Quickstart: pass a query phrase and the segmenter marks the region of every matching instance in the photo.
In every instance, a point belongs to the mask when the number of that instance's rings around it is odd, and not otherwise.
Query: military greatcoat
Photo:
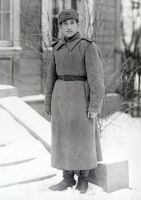
[[[51,112],[52,139],[51,152],[51,159],[52,167],[65,170],[85,170],[95,168],[97,165],[97,160],[99,160],[100,148],[99,137],[96,133],[96,119],[88,119],[87,115],[88,111],[99,113],[101,111],[104,93],[104,85],[103,70],[100,55],[99,49],[95,43],[89,40],[82,38],[78,32],[72,39],[67,42],[64,40],[60,40],[53,45],[51,64],[48,73],[48,75],[45,96],[45,108],[46,112]],[[66,81],[57,79],[57,75],[68,75],[87,76],[87,81],[82,81],[77,80],[75,81]]]

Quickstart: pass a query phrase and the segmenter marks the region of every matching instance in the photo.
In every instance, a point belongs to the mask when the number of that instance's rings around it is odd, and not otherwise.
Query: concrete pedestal
[[[111,162],[99,162],[97,167],[96,170],[91,170],[89,176],[89,182],[93,183],[100,186],[107,192],[111,192],[124,188],[128,188],[129,186],[129,176],[128,165],[128,161],[126,160],[121,160],[123,161]]]

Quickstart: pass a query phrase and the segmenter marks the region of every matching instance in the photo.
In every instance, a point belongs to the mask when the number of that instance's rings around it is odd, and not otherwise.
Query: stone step
[[[26,103],[37,112],[42,116],[45,117],[46,112],[45,114],[44,103],[44,98],[45,98],[43,94],[37,94],[39,95],[34,95],[21,97],[22,100]]]
[[[15,97],[6,97],[8,98],[4,98],[0,99],[0,107],[4,109],[10,113],[16,120],[19,123],[25,128],[26,128],[31,135],[43,144],[46,149],[50,152],[51,138],[51,124],[46,120],[42,117],[35,111],[29,106],[20,99],[21,98]]]
[[[24,162],[14,163],[14,165],[7,165],[0,166],[0,188],[24,183],[28,183],[34,181],[40,180],[44,178],[50,178],[56,175],[56,170],[50,167],[50,161],[49,163],[50,157],[49,153],[48,156],[46,155],[38,157],[34,159],[27,160]]]
[[[21,162],[25,160],[28,160],[33,159],[43,154],[49,154],[49,152],[39,143],[33,138],[32,140],[28,141],[28,139],[27,137],[27,141],[21,141],[9,144],[0,148],[0,166],[8,165],[9,162],[9,164],[12,163]],[[26,151],[25,149],[26,147]]]
[[[49,146],[49,134],[48,130],[50,130],[50,124],[26,104],[18,97],[8,97],[0,99],[0,119],[1,123],[0,128],[0,136],[1,140],[0,147],[0,187],[6,187],[18,184],[22,184],[41,180],[55,176],[57,170],[51,168],[50,153],[46,150]]]
[[[17,96],[17,88],[14,87],[10,85],[0,85],[0,98],[11,96]]]
[[[4,165],[12,162],[12,163],[21,161],[22,160],[26,160],[30,159],[35,158],[41,154],[49,154],[49,153],[40,142],[33,137],[29,133],[27,129],[26,129],[14,119],[14,117],[8,113],[9,112],[1,108],[0,109],[0,123],[1,121],[0,128],[0,165]],[[25,149],[26,146],[26,151]]]

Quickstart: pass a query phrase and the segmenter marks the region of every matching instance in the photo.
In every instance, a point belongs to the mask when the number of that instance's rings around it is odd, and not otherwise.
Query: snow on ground
[[[129,189],[123,189],[115,192],[109,193],[104,192],[103,189],[95,185],[91,184],[89,184],[89,189],[87,193],[85,194],[80,194],[74,187],[62,192],[57,191],[55,192],[49,190],[48,187],[60,181],[62,179],[60,172],[56,177],[39,182],[31,183],[23,185],[19,185],[7,188],[0,189],[0,199],[5,200],[55,200],[103,200],[137,200],[133,198],[134,196],[134,192]]]
[[[134,118],[124,113],[120,113],[118,112],[114,114],[108,119],[103,121],[103,127],[102,125],[103,130],[101,136],[101,142],[104,160],[115,159],[127,159],[129,163],[129,183],[131,188],[136,188],[141,189],[141,161],[140,157],[141,151],[141,118]]]
[[[61,173],[59,170],[56,177],[40,181],[3,188],[0,188],[0,200],[56,200],[56,199],[61,200],[141,200],[141,158],[140,160],[141,147],[140,143],[141,139],[141,119],[133,118],[126,114],[122,113],[115,113],[110,117],[102,121],[102,127],[101,140],[103,155],[104,160],[108,160],[125,159],[129,160],[129,164],[130,186],[131,189],[124,189],[109,193],[104,192],[102,188],[92,184],[89,184],[89,189],[87,193],[82,195],[77,191],[73,188],[67,190],[63,192],[54,192],[49,190],[48,187],[55,184],[61,180]],[[40,157],[39,162],[36,163],[38,166],[37,170],[42,171],[43,169],[43,174],[45,174],[45,168],[43,165],[47,166],[47,161],[50,166],[50,157],[46,153],[44,147],[28,134],[25,129],[14,121],[9,114],[2,109],[0,109],[0,119],[1,123],[0,128],[0,145],[9,144],[10,150],[6,147],[8,149],[4,151],[0,147],[0,163],[7,162],[10,158],[10,161],[15,159],[33,157]],[[32,166],[30,166],[28,176],[32,173],[32,168],[34,171],[35,165],[34,161]],[[13,169],[11,169],[11,173],[8,175],[15,177],[16,175],[16,169],[13,174]],[[8,179],[5,174],[5,176],[3,179]],[[24,174],[24,168],[22,173],[26,176],[26,173]],[[2,177],[0,178],[0,182],[2,182]],[[48,169],[46,166],[46,172]]]

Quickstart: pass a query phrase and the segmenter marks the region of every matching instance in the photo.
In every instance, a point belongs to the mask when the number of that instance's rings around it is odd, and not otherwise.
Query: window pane
[[[71,7],[76,10],[77,10],[77,0],[71,0]]]
[[[4,14],[5,13],[1,14],[0,21],[1,21],[0,25],[1,25],[0,33],[1,31],[0,36],[0,40],[7,40],[7,42],[10,38],[10,17],[9,12],[7,15],[6,13]]]
[[[10,0],[1,0],[1,10],[4,11],[9,11],[10,7]]]
[[[0,0],[0,40],[4,40],[9,41],[10,37],[10,0]]]

